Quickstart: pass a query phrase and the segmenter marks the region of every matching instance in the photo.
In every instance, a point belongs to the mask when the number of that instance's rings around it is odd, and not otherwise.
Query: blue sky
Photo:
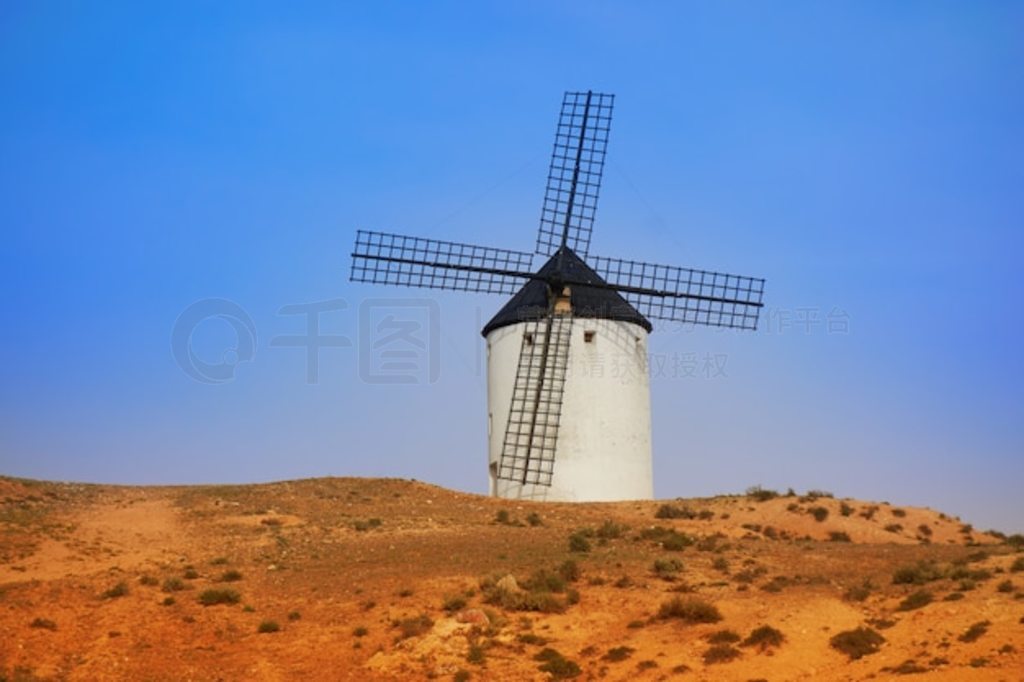
[[[368,287],[348,283],[348,257],[357,226],[526,250],[533,246],[561,92],[590,88],[618,95],[592,253],[766,277],[767,309],[758,333],[664,330],[651,337],[651,352],[668,366],[698,368],[652,378],[656,490],[659,497],[709,495],[759,484],[935,507],[981,526],[1024,532],[1024,359],[1022,235],[1024,171],[1024,9],[1013,3],[402,3],[322,4],[238,3],[157,5],[114,3],[6,3],[0,10],[0,282],[5,293],[0,366],[0,473],[38,478],[134,483],[257,481],[327,475],[408,476],[467,491],[486,490],[486,397],[479,329],[503,302],[497,297]],[[411,297],[437,304],[436,381],[384,386],[361,376],[361,303]],[[176,362],[170,344],[176,320],[191,304],[210,298],[229,300],[250,316],[256,351],[224,384],[197,383]],[[309,383],[304,349],[280,346],[280,337],[304,332],[305,317],[279,314],[281,307],[335,300],[320,329],[352,344],[320,349],[317,384]],[[235,342],[233,327],[214,317],[194,328],[196,356],[215,364]],[[718,358],[722,371],[711,377],[701,371],[705,357]]]

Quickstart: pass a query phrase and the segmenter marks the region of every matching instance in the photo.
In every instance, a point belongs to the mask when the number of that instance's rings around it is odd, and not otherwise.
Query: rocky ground
[[[769,490],[705,499],[571,505],[511,502],[458,493],[409,480],[319,479],[262,485],[140,488],[0,480],[0,680],[239,680],[344,679],[541,680],[554,679],[835,680],[884,679],[907,675],[950,680],[1024,680],[1024,538],[980,531],[936,511],[833,498],[826,493],[776,494]]]

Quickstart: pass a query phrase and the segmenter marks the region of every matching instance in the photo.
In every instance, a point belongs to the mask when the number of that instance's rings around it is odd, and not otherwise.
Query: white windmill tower
[[[488,350],[488,417],[490,493],[500,497],[556,501],[598,501],[652,498],[653,494],[647,337],[652,328],[647,318],[739,329],[756,329],[765,280],[761,279],[596,256],[587,258],[608,139],[614,96],[590,92],[569,92],[563,99],[535,252],[548,258],[539,270],[531,269],[534,254],[369,231],[358,231],[351,274],[352,281],[515,295],[483,328]]]

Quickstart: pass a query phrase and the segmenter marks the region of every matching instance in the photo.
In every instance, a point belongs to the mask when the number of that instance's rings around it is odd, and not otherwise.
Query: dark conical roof
[[[495,329],[525,321],[543,318],[549,311],[548,282],[571,281],[571,313],[577,317],[616,320],[638,324],[649,332],[653,329],[650,322],[615,290],[584,285],[579,282],[607,285],[603,279],[568,247],[562,247],[544,265],[537,273],[537,278],[529,280],[483,328],[482,333],[485,337]]]

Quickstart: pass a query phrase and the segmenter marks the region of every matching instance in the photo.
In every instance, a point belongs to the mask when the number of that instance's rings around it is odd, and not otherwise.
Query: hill
[[[0,477],[0,679],[284,680],[289,679],[578,679],[841,680],[925,673],[930,680],[1018,679],[1024,666],[1024,538],[982,532],[936,511],[833,498],[826,493],[780,495],[755,488],[744,495],[648,502],[548,504],[490,499],[400,479],[320,479],[245,486],[129,487],[50,483]]]

